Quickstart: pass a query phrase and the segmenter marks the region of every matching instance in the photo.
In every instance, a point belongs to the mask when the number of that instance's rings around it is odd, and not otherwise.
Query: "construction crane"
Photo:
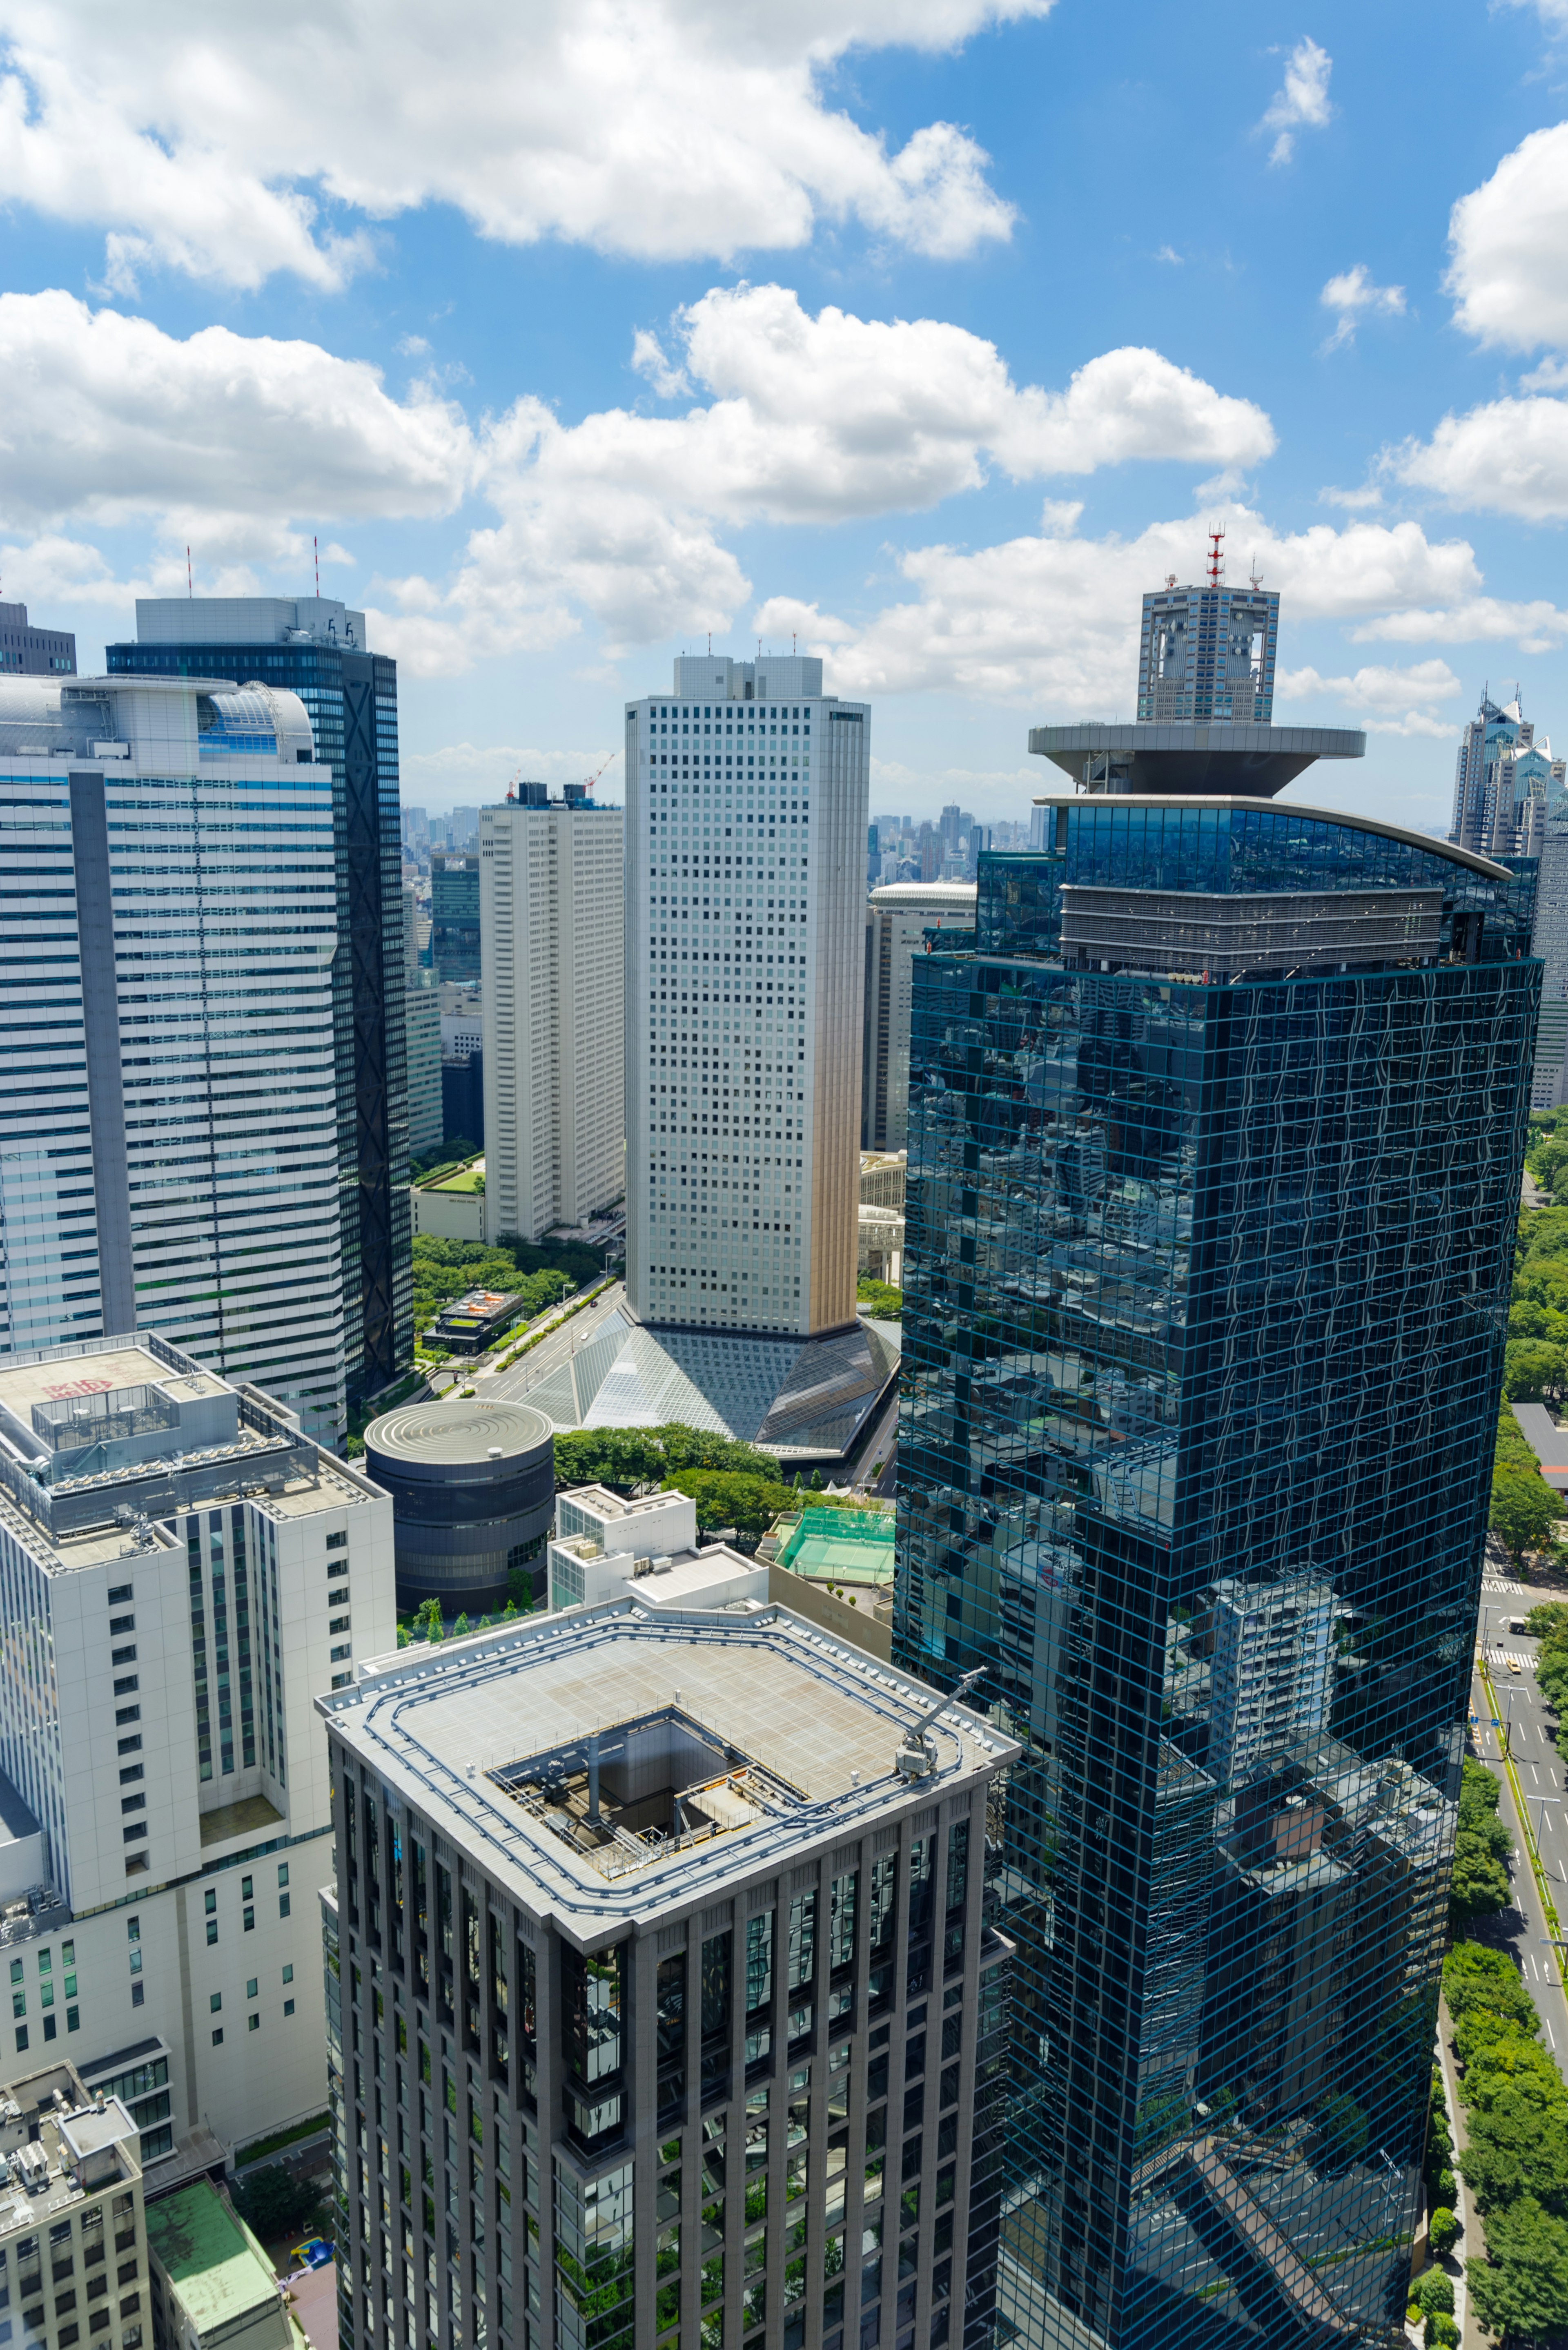
[[[618,750],[611,753],[594,775],[584,779],[587,791],[591,795],[595,785],[614,762],[621,754]]]

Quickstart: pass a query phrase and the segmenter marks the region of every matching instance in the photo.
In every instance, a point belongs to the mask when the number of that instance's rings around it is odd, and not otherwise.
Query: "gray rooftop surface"
[[[427,1398],[396,1408],[372,1422],[366,1431],[366,1448],[389,1459],[453,1467],[483,1463],[497,1446],[507,1460],[528,1454],[553,1440],[553,1424],[543,1413],[526,1405],[498,1400],[436,1400]]]
[[[524,1907],[588,1944],[628,1922],[704,1903],[831,1836],[843,1840],[905,1808],[920,1809],[992,1774],[1020,1750],[1002,1733],[961,1706],[950,1706],[929,1733],[938,1757],[935,1777],[909,1783],[893,1767],[902,1731],[940,1694],[776,1606],[742,1616],[687,1609],[652,1617],[633,1597],[540,1617],[411,1659],[406,1649],[369,1666],[358,1688],[317,1699],[318,1711],[366,1765],[476,1856]],[[681,1712],[796,1791],[796,1798],[756,1823],[608,1881],[485,1774],[677,1702]]]

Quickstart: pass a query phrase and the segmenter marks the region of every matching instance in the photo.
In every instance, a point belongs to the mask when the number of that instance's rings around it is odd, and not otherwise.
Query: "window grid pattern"
[[[1012,1772],[992,1872],[999,1923],[1018,1940],[998,2309],[1032,2343],[1182,2345],[1395,2336],[1409,2272],[1539,978],[1532,962],[1486,961],[1221,988],[1075,972],[1013,951],[918,959],[912,1038],[896,1659],[941,1682],[974,1665],[1025,1755]],[[1255,821],[1137,823],[1158,852],[1143,867],[1118,844],[1117,811],[1078,809],[1102,873],[1137,886],[1258,888],[1259,858],[1234,852]],[[1041,937],[1041,858],[981,860],[981,938]],[[1386,886],[1408,886],[1426,853],[1343,828],[1344,852]],[[1312,837],[1293,886],[1324,888],[1333,870]]]

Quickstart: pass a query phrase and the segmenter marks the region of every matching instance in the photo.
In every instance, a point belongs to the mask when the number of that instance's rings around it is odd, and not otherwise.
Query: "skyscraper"
[[[411,888],[402,892],[404,919],[404,962],[406,1058],[409,1109],[409,1146],[411,1159],[439,1150],[443,1132],[441,1002],[433,973],[421,971],[418,958],[416,904]]]
[[[479,870],[486,1201],[488,1229],[537,1241],[555,1224],[578,1225],[625,1194],[623,1016],[624,847],[622,811],[594,806],[576,786],[553,803],[541,784],[522,784],[505,802],[479,811]]]
[[[285,691],[119,676],[99,680],[0,680],[0,799],[6,810],[8,991],[0,1139],[0,1351],[12,1352],[146,1327],[228,1377],[258,1382],[301,1414],[311,1435],[333,1444],[345,1434],[344,1310],[331,976],[340,938],[335,915],[332,781],[300,699]]]
[[[1450,841],[1493,857],[1537,856],[1541,853],[1551,797],[1563,792],[1566,764],[1552,758],[1549,737],[1537,741],[1533,723],[1524,719],[1517,691],[1514,700],[1501,706],[1483,693],[1478,715],[1465,728],[1457,755]]]
[[[72,676],[77,672],[75,634],[30,626],[26,604],[0,601],[0,675]]]
[[[1270,801],[1313,750],[1304,730],[1220,729],[1157,719],[1096,746],[1074,728],[1032,737],[1073,773],[1113,749],[1123,788],[1049,801],[1044,853],[982,859],[976,950],[917,961],[911,1059],[897,1657],[939,1678],[973,1666],[1024,1757],[1010,1774],[998,1882],[1019,1952],[999,2308],[1013,2339],[1058,2350],[1398,2341],[1420,2170],[1540,970],[1525,955],[1516,875],[1472,852],[1365,818]]]
[[[352,1402],[384,1385],[412,1358],[412,1282],[408,1183],[408,1122],[399,793],[396,663],[366,649],[364,617],[330,598],[139,599],[137,641],[109,646],[106,663],[115,676],[252,679],[297,694],[309,714],[317,754],[332,772],[337,950],[332,967],[339,1193],[347,1387]]]
[[[482,963],[480,862],[478,854],[435,848],[431,854],[431,963],[438,983],[476,986],[480,982]]]
[[[657,2342],[846,2345],[988,2345],[996,2288],[998,2112],[1009,2091],[1004,2055],[1009,1947],[988,1920],[987,1795],[1013,1748],[990,1726],[751,1593],[729,1604],[690,1588],[723,1562],[732,1588],[762,1579],[753,1563],[721,1551],[659,1564],[627,1593],[430,1652],[394,1651],[351,1692],[320,1700],[337,1822],[336,1887],[325,1897],[338,2191],[338,2339],[345,2350],[453,2350],[474,2342],[648,2350]]]
[[[977,890],[972,883],[950,882],[887,884],[872,890],[867,912],[865,1039],[862,1059],[862,1149],[897,1152],[905,1149],[908,1099],[909,1025],[913,958],[926,951],[928,931],[973,928]]]
[[[857,1180],[869,710],[822,693],[822,662],[800,656],[743,663],[714,656],[677,660],[673,692],[626,705],[626,1064],[627,1306],[576,1363],[531,1398],[566,1426],[654,1424],[675,1417],[810,1460],[833,1460],[852,1441],[897,1368],[888,1342],[857,1317]]]
[[[1137,718],[1144,723],[1247,723],[1270,726],[1278,628],[1279,595],[1256,585],[1232,588],[1223,580],[1217,539],[1209,579],[1199,586],[1179,586],[1172,576],[1161,589],[1146,593],[1143,601],[1137,689]]]

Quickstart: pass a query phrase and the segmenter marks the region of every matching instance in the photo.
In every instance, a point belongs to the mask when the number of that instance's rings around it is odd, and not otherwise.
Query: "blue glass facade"
[[[1009,1731],[1023,1742],[989,1857],[999,1922],[1017,1940],[1012,2114],[997,2288],[1004,2337],[1076,2350],[1402,2341],[1539,981],[1527,950],[1531,872],[1504,882],[1435,847],[1298,809],[1083,800],[1053,810],[1045,855],[982,858],[976,951],[917,957],[911,1045],[897,1658],[940,1682],[976,1664]],[[1059,958],[1064,885],[1217,894],[1442,889],[1441,942],[1424,959],[1211,984],[1163,961],[1156,926],[1135,970],[1068,968]]]

